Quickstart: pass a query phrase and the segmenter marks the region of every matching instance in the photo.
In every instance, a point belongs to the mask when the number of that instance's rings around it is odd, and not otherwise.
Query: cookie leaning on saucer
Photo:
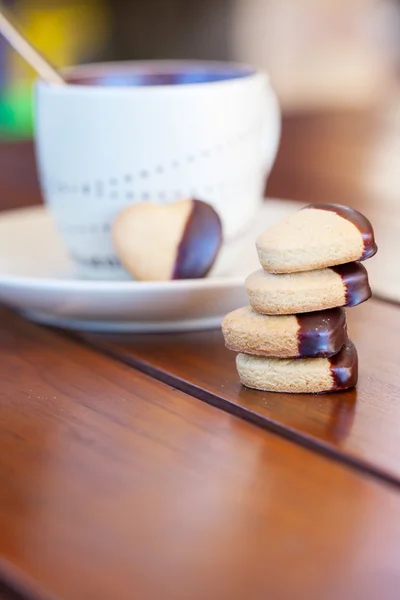
[[[290,274],[273,274],[260,269],[249,275],[245,282],[245,288],[251,305],[255,311],[265,314],[284,315],[323,310],[336,307],[350,307],[358,305],[371,297],[371,290],[369,284],[367,270],[359,263],[351,263],[334,267],[311,271],[307,271]]]
[[[361,261],[369,258],[377,252],[372,225],[365,216],[350,207],[333,204],[322,204],[320,205],[310,205],[290,216],[280,223],[268,229],[257,238],[256,245],[260,263],[265,270],[272,273],[292,273],[329,267],[355,261]]]
[[[325,311],[295,315],[270,316],[258,314],[251,307],[247,306],[231,312],[223,319],[222,330],[227,348],[236,352],[253,355],[279,358],[302,357],[329,357],[339,352],[347,340],[347,332],[345,310],[338,308]]]
[[[313,393],[330,392],[343,390],[356,386],[358,374],[358,360],[356,348],[349,339],[346,344],[338,354],[329,358],[308,358],[296,359],[266,358],[242,354],[238,354],[236,361],[237,368],[241,382],[247,387],[263,391],[297,393]]]
[[[128,206],[119,213],[113,225],[112,234],[115,249],[122,264],[137,280],[162,281],[174,279],[188,279],[204,277],[213,265],[222,243],[222,227],[220,218],[212,206],[202,201],[194,199],[187,199],[162,206],[145,202]]]

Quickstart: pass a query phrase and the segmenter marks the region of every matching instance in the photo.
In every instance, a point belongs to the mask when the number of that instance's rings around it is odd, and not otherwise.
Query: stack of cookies
[[[258,255],[262,268],[249,276],[244,284],[251,304],[225,316],[222,327],[226,345],[230,349],[239,353],[236,362],[240,380],[245,386],[266,391],[301,393],[313,393],[343,390],[357,385],[358,360],[355,346],[347,336],[346,315],[343,307],[352,307],[371,297],[367,271],[360,262],[373,256],[377,252],[372,225],[361,213],[346,206],[323,204],[308,206],[262,233],[256,241]]]

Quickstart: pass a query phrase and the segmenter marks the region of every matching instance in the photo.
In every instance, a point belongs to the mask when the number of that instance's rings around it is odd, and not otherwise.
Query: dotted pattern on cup
[[[119,260],[114,256],[94,256],[89,258],[80,256],[76,254],[70,254],[71,258],[77,263],[85,267],[104,268],[111,268],[109,269],[121,268],[121,264]]]
[[[87,181],[80,183],[57,182],[51,179],[41,181],[47,195],[57,196],[62,202],[66,195],[70,202],[76,199],[79,206],[84,199],[98,202],[104,199],[108,203],[112,199],[116,214],[130,202],[142,202],[150,201],[154,203],[164,204],[187,197],[196,197],[205,201],[212,201],[216,198],[225,196],[242,187],[245,194],[246,186],[250,180],[254,181],[265,177],[264,171],[253,170],[244,176],[234,177],[227,181],[220,181],[206,182],[200,186],[187,189],[166,190],[162,185],[163,176],[170,171],[186,170],[199,161],[209,161],[227,151],[232,152],[239,150],[239,146],[249,140],[261,129],[261,125],[259,121],[245,132],[240,133],[230,140],[212,147],[201,149],[195,153],[188,153],[182,157],[172,159],[166,164],[156,164],[149,168],[142,167],[134,172],[125,173],[119,176],[112,175],[92,182]],[[100,236],[105,240],[109,239],[111,227],[110,218],[105,222],[87,224],[59,222],[59,228],[62,233],[79,236]],[[90,255],[81,256],[77,253],[72,253],[71,257],[75,262],[83,267],[93,269],[117,270],[122,268],[121,263],[115,255],[106,256]],[[154,180],[160,177],[160,188],[154,193]],[[151,178],[153,190],[151,193],[146,185]]]
[[[171,196],[164,192],[160,192],[166,200],[179,200],[185,197],[195,197],[206,202],[213,196],[218,193],[227,194],[231,191],[236,190],[240,187],[245,188],[246,182],[257,177],[257,172],[253,171],[244,176],[238,178],[234,178],[227,182],[214,185],[205,185],[198,188],[192,188],[189,194],[184,194],[184,192],[179,190],[174,191]],[[99,234],[109,235],[111,230],[111,225],[109,221],[106,222],[92,223],[88,226],[79,222],[73,223],[63,223],[59,225],[61,231],[69,234],[84,235],[101,235]],[[120,208],[126,207],[126,203],[123,203]],[[147,199],[153,201],[153,197]],[[118,213],[119,207],[116,208]]]
[[[134,172],[126,173],[119,176],[112,176],[92,182],[86,181],[79,183],[71,183],[55,181],[51,178],[47,179],[42,176],[42,185],[46,194],[54,196],[75,196],[79,198],[103,199],[119,201],[151,201],[157,203],[169,202],[182,197],[181,190],[166,191],[162,186],[156,193],[150,193],[146,186],[146,181],[151,177],[153,182],[155,176],[161,176],[172,170],[183,170],[200,160],[209,160],[227,150],[232,150],[233,146],[243,144],[256,133],[260,131],[261,123],[257,122],[245,132],[238,133],[234,138],[209,148],[200,149],[196,152],[188,153],[184,156],[171,159],[167,164],[157,164],[150,167],[143,167]],[[191,195],[200,194],[211,194],[215,186],[225,186],[225,182],[207,183],[202,190],[191,189]]]

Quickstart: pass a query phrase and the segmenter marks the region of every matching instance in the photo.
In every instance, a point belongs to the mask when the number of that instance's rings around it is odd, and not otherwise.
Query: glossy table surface
[[[397,599],[400,580],[400,307],[375,299],[348,312],[350,332],[360,354],[360,381],[355,391],[317,396],[265,394],[240,387],[234,368],[234,355],[225,350],[220,331],[173,335],[110,336],[66,333],[34,325],[5,309],[0,310],[0,599],[108,600],[285,598],[364,599]],[[358,162],[375,151],[376,121],[341,115],[325,119],[321,116],[286,120],[281,152],[270,182],[273,194],[313,201],[342,187],[343,203],[352,195],[356,206],[363,207],[363,177]],[[29,144],[0,148],[0,205],[3,209],[41,201]],[[374,203],[370,194],[364,201],[371,216],[396,205],[391,194]],[[332,174],[327,165],[336,148],[343,170],[335,162]],[[310,150],[307,163],[302,162],[301,138]]]
[[[268,429],[364,470],[368,470],[400,486],[400,308],[377,300],[373,300],[348,311],[348,328],[359,354],[359,382],[356,388],[340,394],[308,395],[265,393],[243,388],[238,380],[235,365],[235,354],[225,350],[221,331],[197,333],[194,338],[192,334],[117,336],[83,335],[92,345],[125,362],[186,392]]]

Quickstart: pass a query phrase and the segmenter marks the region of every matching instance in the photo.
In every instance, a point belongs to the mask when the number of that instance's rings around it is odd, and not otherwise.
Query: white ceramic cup
[[[277,151],[280,134],[280,116],[278,102],[265,73],[244,66],[228,63],[173,61],[148,61],[143,62],[88,65],[72,68],[65,73],[71,84],[64,86],[50,85],[40,80],[36,86],[36,149],[40,180],[45,200],[55,220],[67,250],[75,262],[81,276],[96,279],[125,279],[127,275],[120,265],[113,247],[110,230],[113,219],[122,208],[136,202],[147,201],[163,204],[187,197],[195,197],[213,205],[221,217],[226,241],[240,233],[254,216],[262,200],[263,190]]]

